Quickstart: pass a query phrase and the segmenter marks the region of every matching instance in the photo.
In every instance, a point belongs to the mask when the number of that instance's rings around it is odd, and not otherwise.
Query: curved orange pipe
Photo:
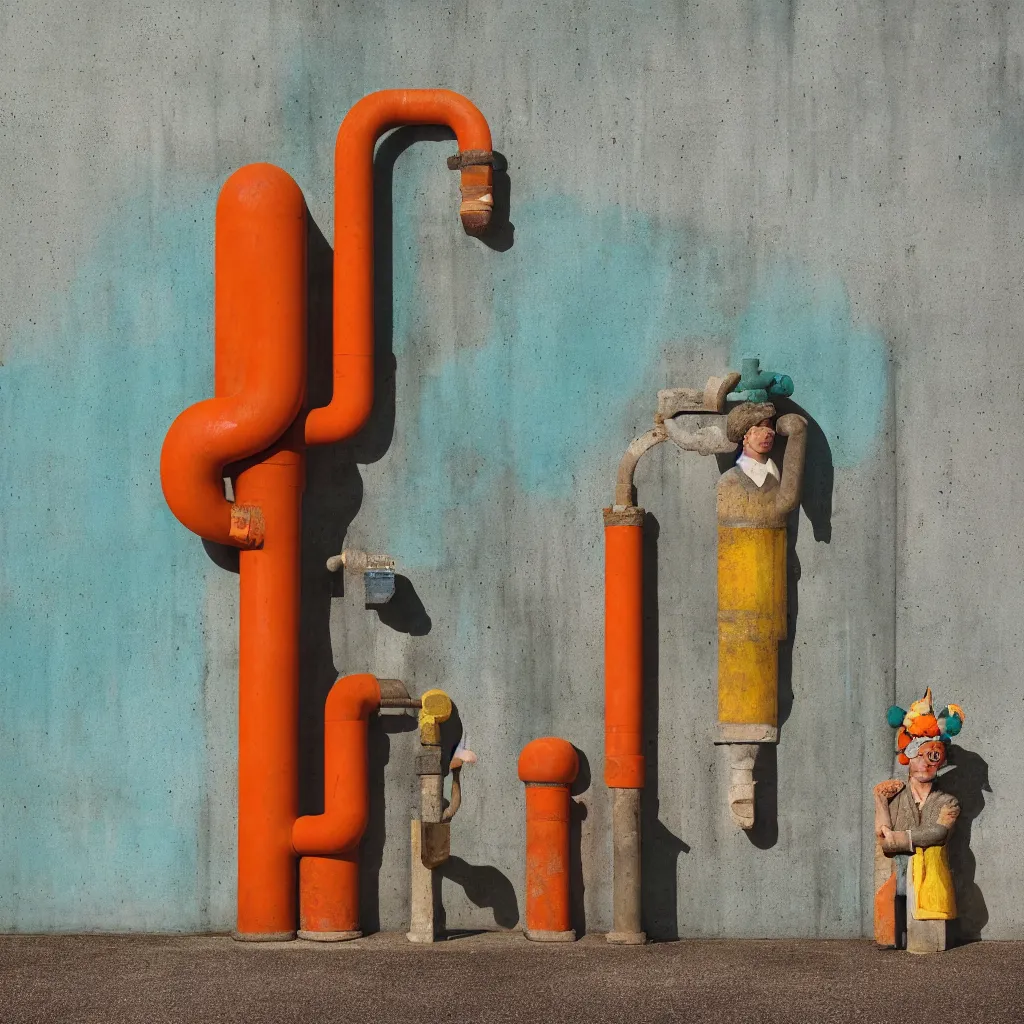
[[[387,90],[368,95],[353,106],[340,126],[335,151],[334,319],[333,332],[333,392],[329,405],[309,411],[304,434],[307,444],[323,444],[344,440],[357,432],[368,419],[373,403],[373,159],[375,142],[386,130],[403,125],[438,124],[453,128],[460,151],[491,151],[490,130],[481,112],[466,98],[448,90]],[[461,172],[463,199],[460,211],[465,229],[474,234],[481,232],[490,219],[492,168],[489,164],[465,167]]]
[[[368,673],[342,677],[333,686],[325,703],[324,776],[324,813],[317,815],[305,815],[296,820],[292,829],[292,843],[298,855],[328,855],[339,854],[358,844],[367,826],[369,811],[368,716],[379,709],[381,696],[376,678]]]
[[[265,517],[259,508],[239,502],[233,505],[224,498],[223,479],[225,465],[261,452],[279,439],[300,411],[306,392],[306,208],[300,188],[282,169],[263,163],[245,166],[230,176],[221,190],[216,211],[215,273],[216,397],[190,406],[175,419],[163,443],[160,471],[164,496],[173,513],[188,529],[209,540],[241,547],[256,547],[263,542]]]
[[[545,737],[533,741],[525,746],[518,761],[518,776],[526,785],[526,937],[544,941],[572,940],[570,900],[570,787],[578,774],[579,764],[577,752],[571,744],[561,738]]]
[[[605,525],[606,576],[605,590],[605,783],[609,788],[642,789],[645,781],[645,762],[642,745],[643,691],[642,666],[643,586],[643,531],[641,518],[638,524]]]
[[[368,717],[379,709],[381,696],[376,678],[368,673],[340,678],[331,689],[325,705],[324,778],[324,813],[299,817],[292,827],[292,846],[299,856],[299,914],[300,938],[343,939],[359,936],[359,844],[369,821]]]

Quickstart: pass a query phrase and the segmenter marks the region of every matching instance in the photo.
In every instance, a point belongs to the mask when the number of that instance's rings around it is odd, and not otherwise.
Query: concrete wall
[[[263,160],[281,164],[302,184],[315,225],[313,325],[326,324],[334,131],[350,104],[374,88],[446,86],[468,94],[485,113],[508,164],[509,225],[491,247],[461,234],[443,132],[402,132],[379,152],[379,347],[395,364],[370,430],[350,447],[313,452],[306,496],[303,809],[316,810],[318,708],[337,671],[368,670],[451,692],[481,763],[469,771],[444,892],[449,927],[513,926],[522,914],[523,800],[514,759],[529,738],[558,733],[578,745],[589,765],[579,798],[578,926],[610,926],[610,803],[602,782],[602,520],[624,446],[649,425],[658,387],[699,384],[750,354],[796,378],[796,399],[814,421],[805,503],[795,530],[792,647],[784,650],[782,743],[764,765],[765,823],[749,838],[728,822],[725,763],[711,743],[715,687],[713,461],[657,448],[636,474],[641,503],[649,509],[649,784],[645,815],[645,896],[653,935],[858,936],[870,927],[870,785],[890,772],[893,738],[883,711],[933,688],[968,711],[956,784],[966,811],[955,848],[966,934],[1024,938],[1024,892],[1014,867],[1024,795],[1012,753],[1020,713],[1021,498],[1019,401],[1024,355],[1017,339],[1024,147],[1021,99],[1024,15],[1010,2],[822,5],[770,0],[618,4],[198,3],[163,6],[109,2],[10,5],[0,21],[0,141],[4,154],[0,283],[0,928],[7,930],[218,930],[233,924],[236,576],[168,513],[157,480],[158,447],[175,413],[212,391],[212,217],[218,185],[239,164]],[[375,817],[366,844],[365,917],[371,928],[405,925],[413,738],[392,718],[373,735]],[[379,616],[322,571],[347,534],[349,543],[394,554],[405,579],[396,605]]]

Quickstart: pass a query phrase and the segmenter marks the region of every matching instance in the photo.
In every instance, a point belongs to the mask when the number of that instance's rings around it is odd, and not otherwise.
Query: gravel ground
[[[709,1021],[892,1024],[915,1019],[992,1024],[1024,1022],[1024,943],[980,942],[928,957],[876,949],[869,941],[686,941],[614,948],[594,934],[573,945],[533,944],[514,933],[485,933],[424,947],[408,944],[401,935],[379,934],[348,944],[285,943],[243,944],[222,936],[0,936],[0,1021],[10,1024],[33,1022],[291,1022],[420,1022],[464,1024],[487,1022]]]

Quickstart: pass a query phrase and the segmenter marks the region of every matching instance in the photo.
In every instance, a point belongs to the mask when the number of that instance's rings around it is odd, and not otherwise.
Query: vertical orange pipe
[[[570,897],[570,787],[577,775],[579,767],[578,756],[573,746],[562,738],[546,737],[532,741],[524,748],[518,762],[518,776],[526,785],[526,937],[536,941],[573,941],[576,935],[571,926]]]
[[[642,746],[643,689],[642,658],[643,510],[631,507],[624,512],[605,511],[605,782],[608,787],[642,789],[645,781],[645,763]]]
[[[290,834],[298,811],[298,709],[301,515],[304,463],[302,444],[280,444],[268,458],[238,474],[235,486],[237,500],[262,507],[267,522],[263,549],[240,552],[239,746],[238,763],[238,885],[237,938],[257,940],[285,939],[295,937],[295,866]]]
[[[161,459],[161,482],[171,510],[186,526],[208,539],[240,546],[240,596],[238,875],[238,937],[267,940],[295,936],[295,881],[290,829],[297,813],[297,727],[300,517],[303,480],[303,439],[296,420],[306,396],[306,208],[300,189],[284,171],[267,164],[253,164],[236,171],[223,186],[217,205],[215,260],[215,398],[193,405],[178,417],[166,436]],[[255,455],[255,461],[238,470],[234,506],[225,499],[222,479],[226,465]]]
[[[333,394],[329,405],[310,411],[305,426],[307,444],[322,444],[349,438],[366,422],[373,404],[374,321],[373,316],[373,157],[376,140],[390,128],[413,124],[448,125],[456,134],[459,151],[490,155],[492,142],[487,122],[472,102],[457,93],[439,90],[385,90],[368,95],[351,107],[338,132],[335,151],[335,189]],[[461,172],[463,197],[460,212],[465,230],[478,235],[490,220],[492,165],[488,162],[465,167]]]

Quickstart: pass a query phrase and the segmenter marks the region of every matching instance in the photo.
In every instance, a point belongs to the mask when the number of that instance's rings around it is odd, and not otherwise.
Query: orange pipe
[[[291,827],[297,813],[297,727],[300,517],[304,469],[301,431],[289,430],[306,397],[306,207],[299,187],[284,171],[267,164],[254,164],[234,172],[221,190],[216,213],[215,280],[215,397],[186,409],[170,428],[162,450],[161,479],[168,505],[185,526],[207,539],[240,546],[238,897],[237,934],[244,938],[286,938],[295,935],[295,901]],[[259,461],[238,471],[234,506],[225,500],[223,486],[225,466],[261,452]]]
[[[324,814],[303,816],[294,822],[292,841],[295,852],[301,855],[331,855],[344,852],[359,842],[367,826],[369,811],[368,719],[380,706],[380,689],[375,677],[369,673],[342,677],[332,687],[325,705],[325,735]]]
[[[164,496],[173,513],[187,528],[209,540],[241,547],[259,546],[266,514],[239,497],[234,506],[224,498],[224,466],[263,451],[281,436],[300,411],[306,392],[306,208],[300,188],[283,170],[268,164],[251,164],[231,174],[221,190],[216,211],[215,274],[216,397],[193,405],[177,416],[163,443],[160,472]]]
[[[292,828],[292,848],[300,855],[299,884],[300,928],[303,937],[355,938],[359,932],[359,867],[358,846],[369,821],[368,717],[380,708],[380,688],[374,675],[360,674],[340,678],[331,689],[325,705],[324,774],[324,813],[299,817]]]
[[[528,938],[544,941],[567,941],[576,937],[571,928],[570,895],[570,787],[579,770],[578,755],[573,746],[563,739],[547,737],[533,740],[523,749],[518,762],[518,776],[526,785],[526,933]]]
[[[375,142],[385,131],[402,125],[435,124],[451,126],[456,135],[460,151],[491,151],[491,135],[485,118],[469,100],[448,90],[387,90],[368,95],[353,106],[340,126],[335,151],[334,323],[333,328],[333,392],[329,405],[309,411],[304,432],[308,444],[321,444],[344,440],[357,432],[368,419],[373,403],[373,158]],[[461,169],[463,199],[460,211],[465,229],[472,234],[480,233],[490,220],[492,166],[478,165]]]
[[[348,852],[334,856],[303,856],[299,862],[299,888],[300,894],[299,937],[304,939],[338,941],[357,938],[362,934],[359,924],[359,855],[357,847]]]
[[[606,513],[607,516],[638,520],[632,523],[605,526],[606,577],[605,582],[605,783],[609,788],[642,789],[645,781],[645,762],[642,746],[643,689],[642,668],[642,594],[643,572],[642,510],[633,508],[626,513]]]
[[[240,547],[241,624],[239,682],[238,938],[289,938],[295,929],[295,875],[293,839],[308,853],[332,847],[304,872],[317,891],[335,891],[333,909],[319,910],[309,896],[310,920],[338,920],[357,905],[357,858],[333,849],[345,835],[365,828],[366,768],[364,755],[348,824],[340,825],[334,794],[323,815],[297,821],[297,740],[300,525],[305,443],[325,443],[349,437],[367,420],[373,400],[372,217],[372,164],[374,141],[383,131],[401,124],[442,123],[453,127],[459,140],[463,198],[459,211],[466,231],[477,234],[489,221],[491,206],[490,132],[480,112],[465,98],[443,90],[382,92],[365,98],[346,116],[337,143],[334,366],[332,403],[301,418],[306,386],[306,209],[300,189],[284,171],[265,163],[243,167],[228,179],[219,196],[216,221],[215,397],[185,409],[168,430],[161,456],[161,480],[167,504],[186,527],[207,539]],[[224,499],[224,467],[257,457],[237,470],[234,505]]]
[[[263,508],[266,519],[266,534],[262,550],[243,550],[240,554],[240,591],[237,932],[238,938],[263,939],[294,937],[296,914],[292,826],[298,812],[298,723],[301,511],[304,465],[302,439],[277,446],[261,462],[239,473],[234,487],[238,500]],[[294,440],[298,430],[288,432]]]

